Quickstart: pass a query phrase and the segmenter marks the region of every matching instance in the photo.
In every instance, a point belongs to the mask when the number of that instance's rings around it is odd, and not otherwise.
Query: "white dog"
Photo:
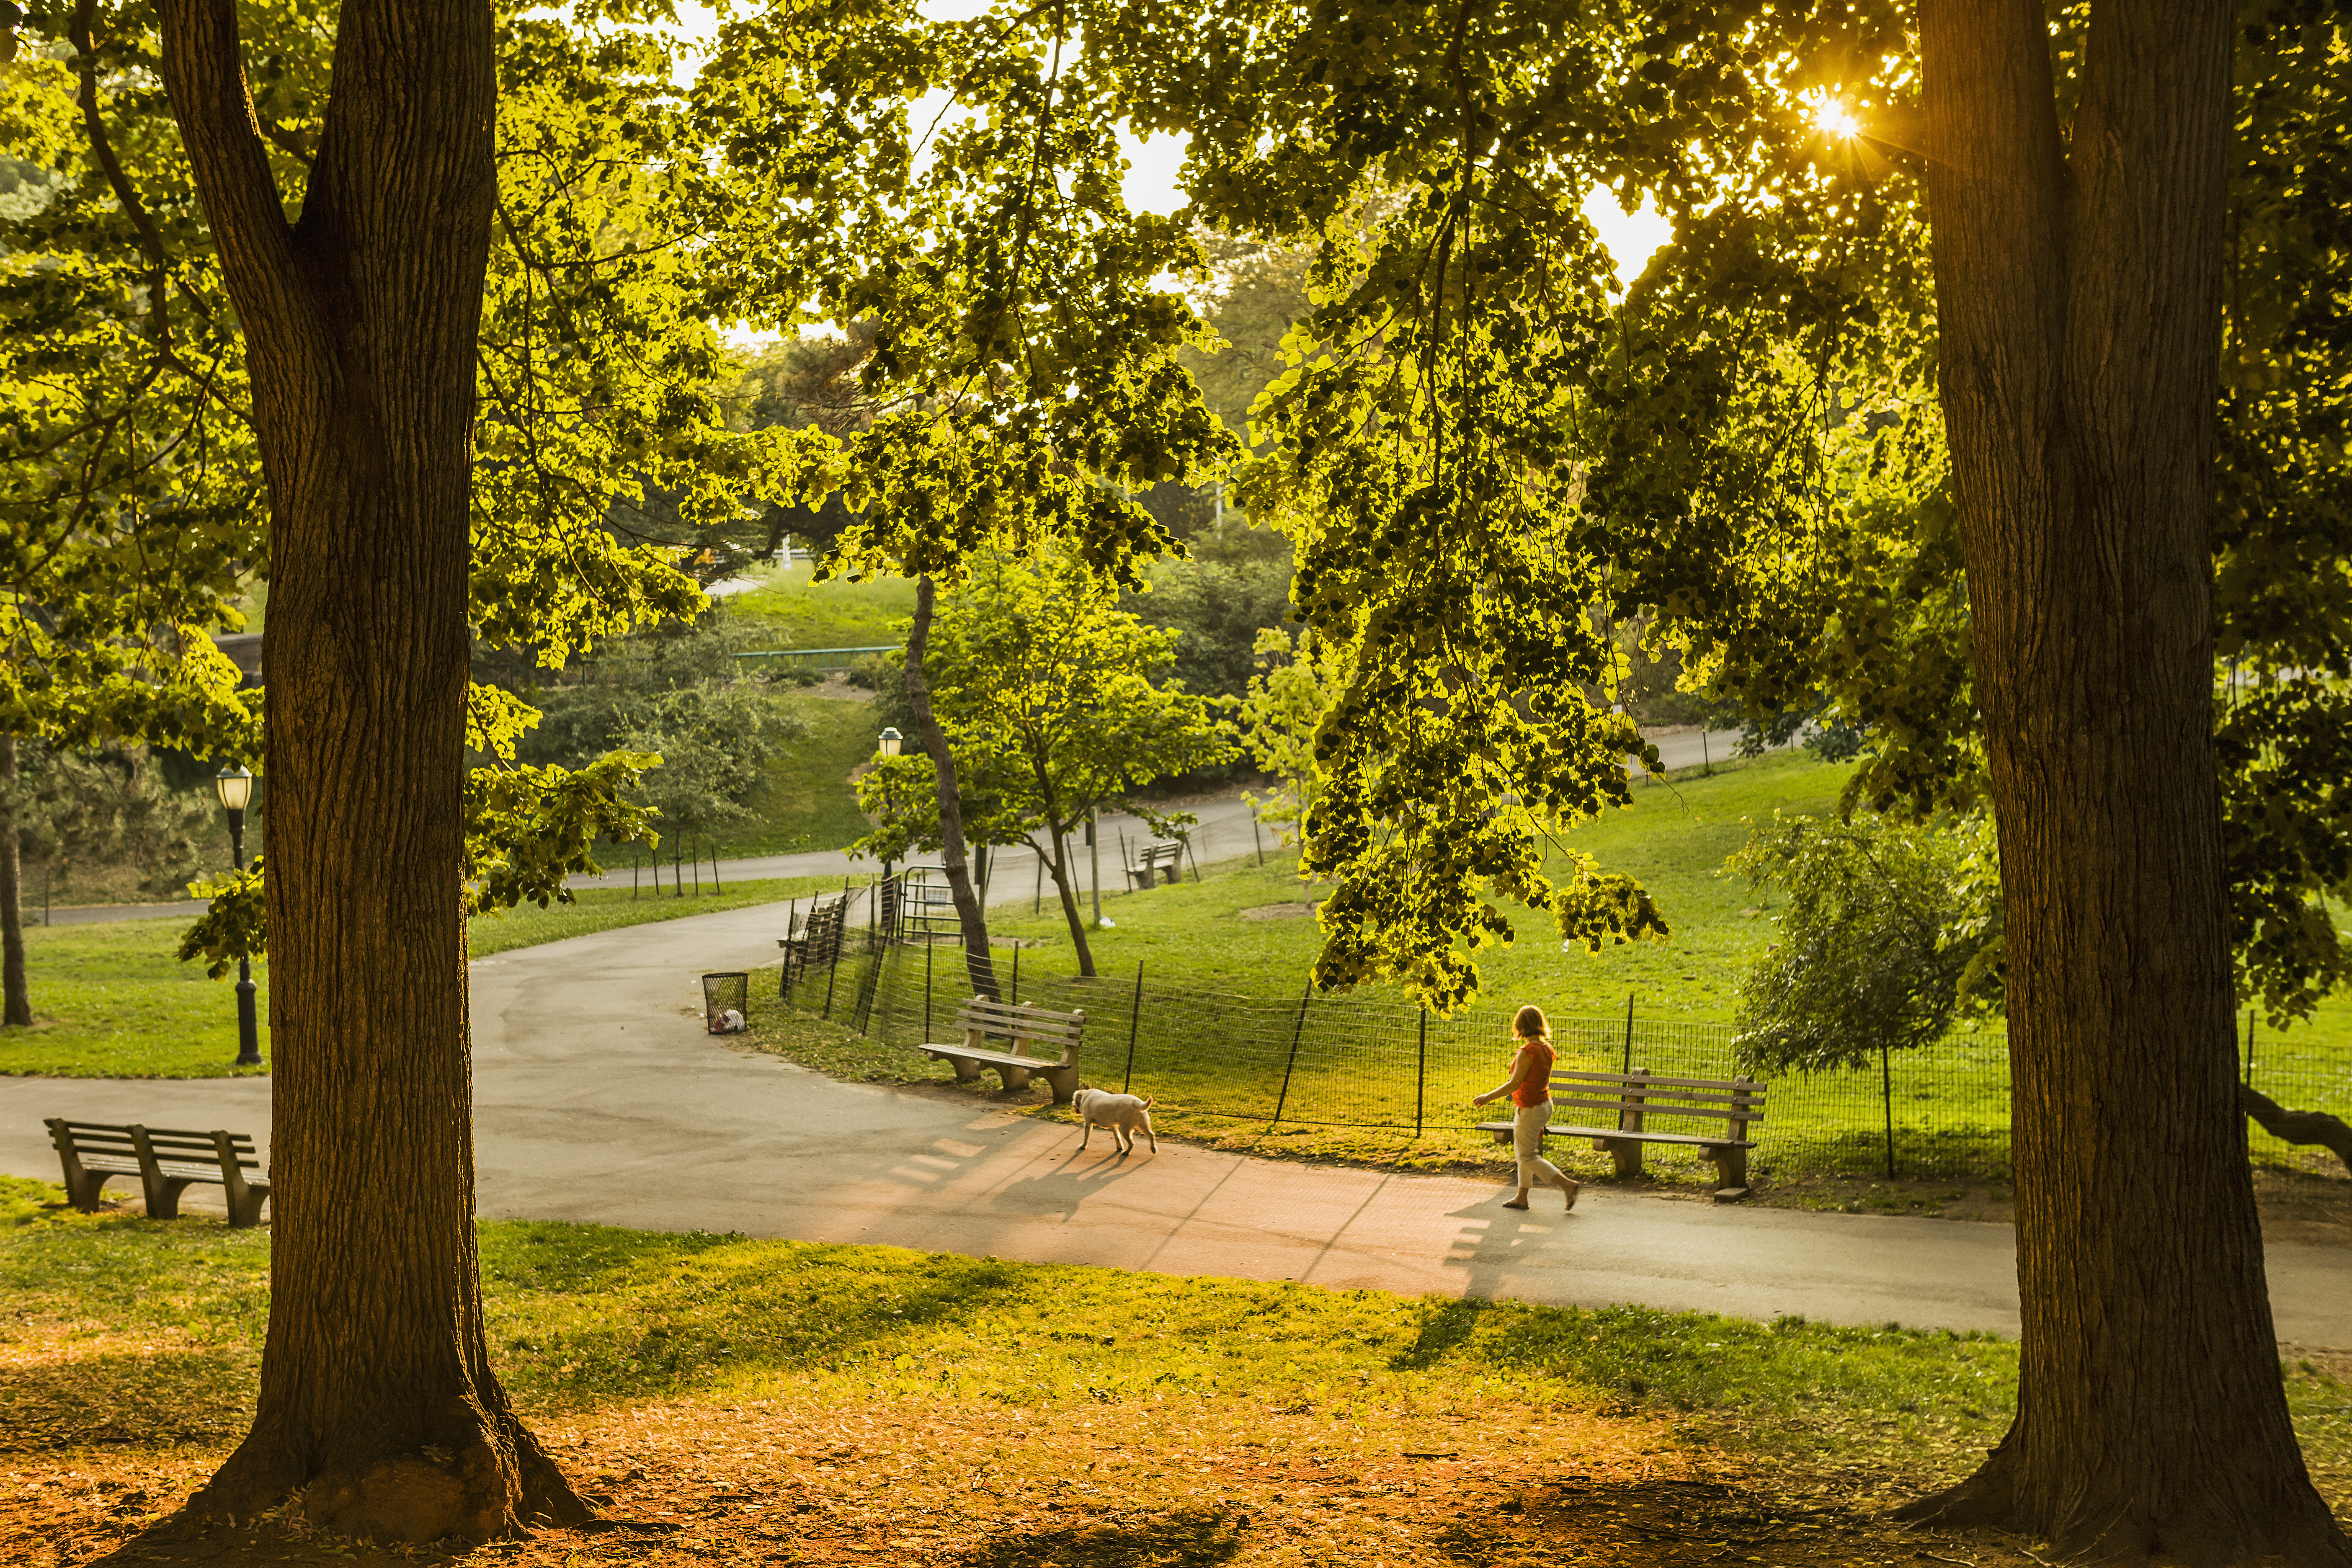
[[[1157,1144],[1150,1113],[1153,1100],[1127,1094],[1116,1094],[1098,1089],[1081,1089],[1073,1096],[1072,1107],[1082,1127],[1081,1150],[1085,1148],[1094,1126],[1109,1128],[1122,1155],[1131,1152],[1134,1134],[1139,1129],[1156,1153]]]

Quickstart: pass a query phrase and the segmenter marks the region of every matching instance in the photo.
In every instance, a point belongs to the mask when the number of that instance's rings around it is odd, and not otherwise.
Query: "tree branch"
[[[2352,1127],[2335,1116],[2321,1112],[2288,1110],[2247,1085],[2240,1085],[2240,1100],[2242,1111],[2273,1136],[2291,1144],[2324,1146],[2334,1152],[2352,1172]]]
[[[149,311],[158,343],[169,339],[168,259],[162,237],[114,151],[100,110],[95,53],[92,33],[95,0],[79,0],[69,26],[69,37],[76,49],[80,84],[77,100],[89,144],[119,203],[139,235],[141,248],[153,270]]]
[[[163,76],[214,235],[240,310],[248,310],[264,297],[279,293],[295,270],[292,238],[244,73],[234,0],[156,0],[161,25]]]

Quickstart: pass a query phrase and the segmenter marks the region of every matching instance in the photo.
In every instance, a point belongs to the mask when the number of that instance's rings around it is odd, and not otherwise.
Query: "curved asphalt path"
[[[770,907],[683,919],[568,940],[480,961],[472,969],[479,1210],[485,1215],[900,1246],[1018,1258],[1588,1305],[1626,1302],[1740,1315],[2017,1331],[2012,1231],[2005,1226],[1711,1205],[1588,1188],[1576,1213],[1505,1211],[1489,1182],[1302,1165],[1168,1143],[1121,1161],[1098,1133],[1083,1154],[1069,1125],[999,1113],[982,1098],[848,1084],[730,1047],[702,1031],[698,974],[771,962],[782,911]],[[0,1171],[56,1179],[42,1116],[268,1131],[268,1079],[108,1080],[0,1078]],[[2352,1249],[2275,1245],[2269,1249],[2273,1303],[2283,1341],[2352,1345]]]

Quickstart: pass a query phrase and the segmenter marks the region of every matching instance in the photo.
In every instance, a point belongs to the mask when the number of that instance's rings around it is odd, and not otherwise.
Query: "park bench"
[[[777,940],[782,954],[779,996],[787,996],[795,978],[811,968],[837,963],[840,955],[848,899],[845,893],[817,900],[806,913],[789,917],[787,935]]]
[[[1560,1109],[1613,1110],[1617,1125],[1610,1128],[1568,1125],[1557,1121],[1547,1129],[1547,1136],[1591,1137],[1595,1149],[1613,1154],[1619,1178],[1640,1177],[1644,1146],[1653,1143],[1697,1148],[1716,1165],[1718,1176],[1717,1201],[1731,1202],[1747,1195],[1746,1153],[1756,1145],[1748,1136],[1749,1126],[1764,1119],[1765,1086],[1746,1077],[1728,1080],[1660,1078],[1644,1068],[1629,1073],[1557,1069],[1549,1079],[1555,1115]],[[1648,1121],[1661,1118],[1723,1122],[1718,1130],[1697,1133],[1652,1131]],[[1513,1123],[1491,1121],[1477,1125],[1503,1144],[1512,1141]]]
[[[179,1196],[187,1186],[200,1182],[224,1185],[231,1226],[245,1227],[257,1224],[261,1204],[270,1196],[269,1177],[258,1165],[252,1136],[217,1130],[204,1131],[84,1122],[49,1117],[45,1121],[62,1164],[69,1202],[85,1212],[97,1208],[105,1182],[119,1175],[140,1178],[149,1218],[177,1218]]]
[[[1137,889],[1150,888],[1159,879],[1171,885],[1181,879],[1181,859],[1182,845],[1173,842],[1155,842],[1138,846],[1126,869]]]
[[[1024,1089],[1034,1076],[1043,1076],[1053,1089],[1055,1105],[1069,1104],[1078,1086],[1078,1059],[1086,1016],[1083,1010],[1066,1013],[975,995],[958,1009],[957,1022],[965,1031],[962,1044],[929,1043],[922,1047],[931,1058],[946,1060],[953,1067],[959,1082],[974,1082],[983,1068],[996,1071],[1006,1092]],[[1059,1052],[1058,1059],[1029,1055],[1027,1047],[1034,1043]],[[987,1042],[992,1037],[1010,1038],[1010,1052],[990,1048]]]

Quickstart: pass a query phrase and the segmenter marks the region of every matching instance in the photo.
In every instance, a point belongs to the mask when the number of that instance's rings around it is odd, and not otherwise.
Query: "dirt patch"
[[[1240,920],[1254,921],[1306,919],[1314,916],[1317,906],[1308,902],[1283,902],[1243,909],[1237,912]]]
[[[1604,1568],[1678,1568],[1727,1561],[1793,1565],[1940,1557],[1989,1568],[2022,1568],[2032,1560],[2012,1540],[1901,1530],[1885,1523],[1886,1477],[1751,1478],[1675,1447],[1655,1422],[1538,1410],[1502,1423],[1431,1415],[1367,1433],[1360,1424],[1268,1415],[1240,1429],[1181,1401],[1071,1420],[1015,1409],[985,1412],[899,1401],[853,1410],[776,1399],[728,1407],[683,1402],[539,1424],[541,1436],[604,1516],[591,1525],[474,1549],[375,1549],[306,1529],[294,1510],[201,1542],[178,1537],[169,1519],[225,1451],[17,1457],[0,1496],[0,1556],[31,1565],[183,1562],[512,1564],[521,1568],[591,1568],[592,1564],[917,1563],[978,1568],[1186,1568],[1281,1563],[1496,1564],[1570,1560]]]
[[[839,701],[862,702],[872,701],[874,694],[871,689],[853,684],[844,672],[835,671],[815,683],[792,688],[793,694]]]

